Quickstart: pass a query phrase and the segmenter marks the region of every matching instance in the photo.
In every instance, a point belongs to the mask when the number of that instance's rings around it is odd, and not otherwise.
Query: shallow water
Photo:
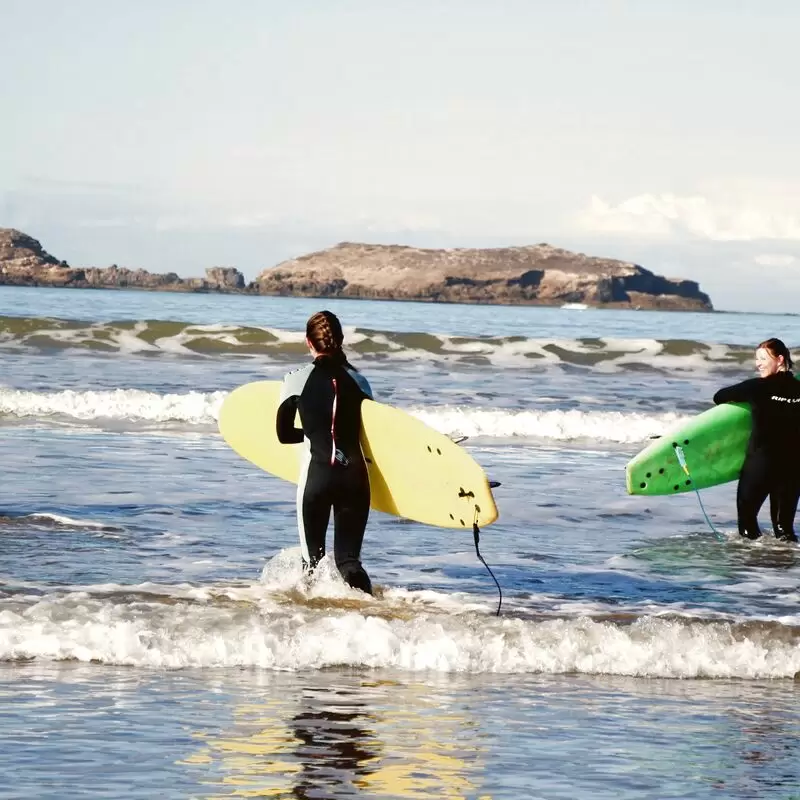
[[[27,723],[8,737],[0,757],[0,789],[8,796],[242,797],[459,797],[616,798],[797,797],[798,685],[778,682],[696,681],[573,676],[412,675],[395,671],[352,671],[186,670],[165,673],[104,666],[51,664],[9,665],[0,670],[0,689]]]
[[[261,473],[229,451],[216,432],[216,413],[226,393],[244,381],[279,376],[300,361],[293,344],[316,300],[0,288],[0,342],[4,490],[0,502],[0,793],[4,796],[275,797],[800,797],[798,682],[800,667],[800,548],[766,538],[753,544],[736,538],[732,483],[703,493],[706,509],[725,541],[714,538],[693,495],[664,498],[628,497],[623,466],[654,434],[707,406],[715,388],[749,376],[749,344],[775,333],[792,342],[798,318],[443,306],[345,301],[336,304],[356,344],[353,357],[383,399],[410,411],[447,434],[470,436],[464,445],[495,481],[500,520],[481,532],[480,547],[504,591],[500,617],[496,587],[476,557],[471,532],[440,530],[373,513],[363,556],[378,591],[373,599],[345,587],[327,562],[312,583],[300,574],[293,487]],[[181,325],[148,324],[164,337],[126,337],[116,322],[104,352],[84,346],[93,325],[115,320],[174,320]],[[226,346],[186,349],[188,322],[234,328]],[[243,355],[239,345],[261,318],[279,347]],[[57,319],[81,320],[78,339],[32,338],[19,327],[58,331]]]

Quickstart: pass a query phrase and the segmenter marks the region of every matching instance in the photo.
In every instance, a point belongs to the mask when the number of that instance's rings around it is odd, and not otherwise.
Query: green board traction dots
[[[654,439],[630,460],[626,466],[626,485],[630,493],[652,496],[674,494],[699,490],[737,480],[740,475],[752,428],[752,415],[748,405],[737,403],[724,403],[710,408],[680,423],[680,427]],[[689,475],[681,466],[681,455],[685,456]]]

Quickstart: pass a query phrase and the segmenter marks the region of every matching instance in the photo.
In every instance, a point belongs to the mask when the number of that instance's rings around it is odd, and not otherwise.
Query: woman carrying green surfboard
[[[796,380],[791,371],[793,365],[789,350],[781,339],[771,338],[759,344],[756,350],[755,361],[758,377],[719,390],[714,396],[714,403],[748,402],[752,411],[752,430],[737,489],[737,513],[739,534],[754,540],[762,536],[757,517],[764,502],[769,495],[771,519],[776,538],[789,542],[798,542],[794,529],[794,519],[800,495],[800,381]]]

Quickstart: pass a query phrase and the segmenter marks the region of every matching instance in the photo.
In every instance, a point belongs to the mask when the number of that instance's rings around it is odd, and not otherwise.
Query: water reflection
[[[332,695],[307,690],[303,693],[302,710],[291,718],[288,725],[296,740],[293,755],[301,763],[292,794],[303,799],[322,796],[347,797],[358,793],[357,783],[371,772],[381,750],[381,744],[374,732],[375,717],[371,715],[358,695],[341,690]]]
[[[476,741],[476,724],[447,708],[447,697],[438,697],[430,686],[338,676],[337,685],[326,684],[303,688],[296,697],[276,699],[273,691],[270,699],[235,708],[235,727],[225,736],[199,735],[205,745],[183,763],[205,767],[215,778],[216,792],[207,797],[272,797],[311,800],[359,797],[382,798],[460,798],[476,795],[476,777],[482,770],[481,749]]]

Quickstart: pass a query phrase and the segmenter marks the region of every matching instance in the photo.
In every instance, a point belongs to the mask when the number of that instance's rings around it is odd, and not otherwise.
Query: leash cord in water
[[[711,521],[705,509],[699,490],[697,489],[689,471],[683,450],[680,445],[673,445],[679,464],[687,476],[692,481],[692,485],[697,496],[700,507],[706,521],[716,537],[720,541],[724,541],[725,537],[718,531]]]
[[[500,585],[491,569],[482,556],[479,549],[480,531],[478,524],[478,516],[479,510],[476,505],[473,526],[473,532],[475,548],[478,559],[482,562],[494,581],[497,587],[499,595],[499,600],[496,612],[496,616],[499,616],[503,597]]]

